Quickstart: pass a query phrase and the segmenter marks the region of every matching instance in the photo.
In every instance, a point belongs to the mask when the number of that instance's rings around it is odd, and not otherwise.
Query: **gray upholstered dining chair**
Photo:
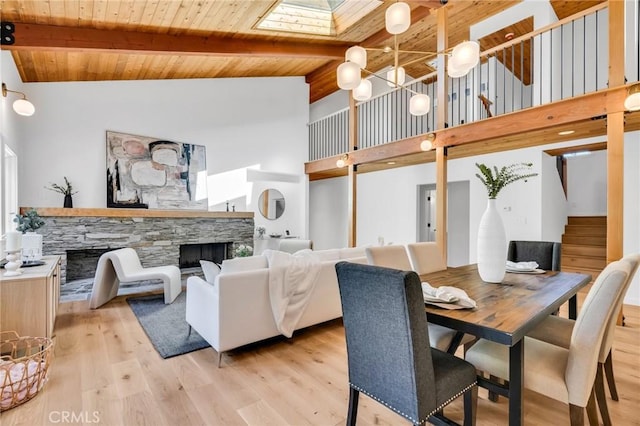
[[[561,267],[561,243],[557,242],[539,241],[527,241],[511,240],[508,246],[507,260],[514,262],[519,262],[534,261],[538,263],[540,269],[547,270],[559,271]]]
[[[612,399],[617,402],[618,398],[613,371],[612,349],[617,319],[623,303],[624,297],[640,264],[640,254],[632,254],[622,257],[621,261],[629,263],[631,270],[620,296],[614,303],[614,313],[609,320],[599,352],[595,383],[595,393],[603,422],[605,426],[612,425],[608,409],[605,395],[604,382],[604,375],[606,378]],[[555,316],[549,316],[527,336],[561,347],[569,348],[571,343],[571,337],[576,321]]]
[[[365,247],[366,256],[370,265],[385,267],[405,271],[413,270],[405,247],[401,245],[387,245],[389,246]],[[443,351],[448,351],[453,354],[460,343],[465,344],[474,340],[473,336],[468,335],[464,335],[457,344],[451,345],[457,334],[455,330],[435,324],[428,324],[429,329],[430,345]]]
[[[464,360],[431,347],[420,280],[415,272],[399,270],[340,261],[336,267],[342,307],[347,350],[350,392],[347,425],[356,424],[359,393],[365,394],[417,425],[429,421],[436,424],[447,424],[441,410],[454,399],[464,394],[464,425],[474,425],[477,400],[476,371],[474,367]]]
[[[618,261],[608,265],[598,276],[587,296],[572,331],[569,347],[565,348],[528,337],[524,341],[524,387],[559,401],[569,404],[571,425],[583,425],[585,406],[591,423],[597,424],[597,409],[595,405],[594,388],[599,352],[610,320],[615,313],[615,303],[624,291],[626,283],[631,271],[631,266],[628,262]],[[466,359],[479,369],[502,379],[509,380],[509,347],[483,339],[480,340],[466,352]]]

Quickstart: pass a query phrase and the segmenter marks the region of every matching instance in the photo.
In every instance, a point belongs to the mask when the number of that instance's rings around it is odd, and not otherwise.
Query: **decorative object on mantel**
[[[43,226],[45,223],[36,210],[32,208],[26,211],[24,215],[17,214],[13,221],[18,224],[16,230],[23,233],[22,238],[22,262],[34,262],[42,259],[42,254],[43,238],[41,234],[37,234],[35,231]]]
[[[253,250],[251,246],[242,244],[235,249],[235,257],[248,257],[252,255],[253,254]]]
[[[475,174],[485,186],[489,197],[487,207],[480,221],[478,232],[477,249],[477,261],[479,274],[483,281],[493,283],[499,283],[503,280],[506,268],[507,252],[507,241],[504,226],[496,206],[496,199],[500,191],[506,186],[516,181],[538,175],[530,172],[533,163],[516,163],[499,169],[495,166],[491,168],[483,164],[475,164],[481,172]]]
[[[266,228],[262,226],[258,226],[260,227],[256,227],[256,234],[258,239],[263,239],[266,232]]]
[[[79,191],[73,191],[73,187],[65,175],[64,178],[65,183],[64,186],[59,185],[56,183],[51,183],[49,187],[44,187],[52,191],[58,192],[64,195],[64,203],[63,208],[72,208],[73,206],[72,195],[76,194]]]
[[[107,131],[107,207],[124,208],[173,209],[208,210],[207,190],[206,151],[205,146],[156,139],[157,138]]]

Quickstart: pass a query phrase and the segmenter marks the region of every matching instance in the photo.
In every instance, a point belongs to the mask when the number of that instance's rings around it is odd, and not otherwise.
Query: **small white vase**
[[[499,283],[503,280],[506,268],[507,250],[506,236],[503,223],[496,207],[496,199],[489,199],[488,204],[479,224],[477,246],[477,257],[478,271],[480,276],[483,281],[491,283]]]
[[[22,258],[23,262],[27,261],[42,260],[43,236],[34,232],[27,232],[22,235]]]

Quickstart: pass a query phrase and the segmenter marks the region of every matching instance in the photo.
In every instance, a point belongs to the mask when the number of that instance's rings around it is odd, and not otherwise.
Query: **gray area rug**
[[[163,294],[156,295],[126,298],[129,305],[155,348],[162,358],[168,358],[205,348],[210,346],[194,329],[188,337],[188,324],[185,319],[186,305],[186,293],[183,291],[172,304],[165,305]]]

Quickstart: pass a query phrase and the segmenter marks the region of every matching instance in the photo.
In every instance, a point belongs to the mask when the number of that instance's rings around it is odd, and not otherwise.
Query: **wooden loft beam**
[[[295,40],[287,42],[278,42],[259,39],[238,39],[216,35],[202,36],[179,36],[139,32],[94,29],[37,24],[15,23],[15,43],[11,45],[2,44],[3,50],[53,51],[60,50],[83,51],[94,51],[116,53],[145,53],[177,55],[224,56],[257,56],[335,59],[344,57],[344,53],[350,45],[346,43],[311,43],[307,40]]]
[[[463,157],[463,151],[469,151],[476,155],[491,152],[535,146],[535,142],[526,137],[519,141],[517,136],[531,132],[541,131],[566,124],[577,123],[603,116],[610,112],[621,112],[627,92],[627,86],[620,86],[561,101],[486,119],[481,121],[436,131],[435,146],[449,146],[449,159]],[[398,141],[358,150],[349,154],[351,160],[360,165],[386,161],[398,157],[423,154],[419,147],[420,143],[424,138],[424,134]],[[335,168],[335,163],[339,156],[335,156],[306,163],[304,171],[308,174],[318,174]],[[513,139],[506,147],[506,142],[494,150],[492,142],[499,139]],[[540,138],[540,144],[558,141]],[[482,147],[477,142],[487,142],[487,147]],[[470,145],[467,150],[464,145]],[[603,120],[597,120],[600,124]]]
[[[612,112],[622,112],[624,109],[623,105],[627,90],[627,86],[621,86],[612,89],[608,89],[536,107],[529,108],[519,111],[439,131],[436,140],[436,146],[454,146],[512,135],[521,134],[527,132],[581,121],[602,116]]]

